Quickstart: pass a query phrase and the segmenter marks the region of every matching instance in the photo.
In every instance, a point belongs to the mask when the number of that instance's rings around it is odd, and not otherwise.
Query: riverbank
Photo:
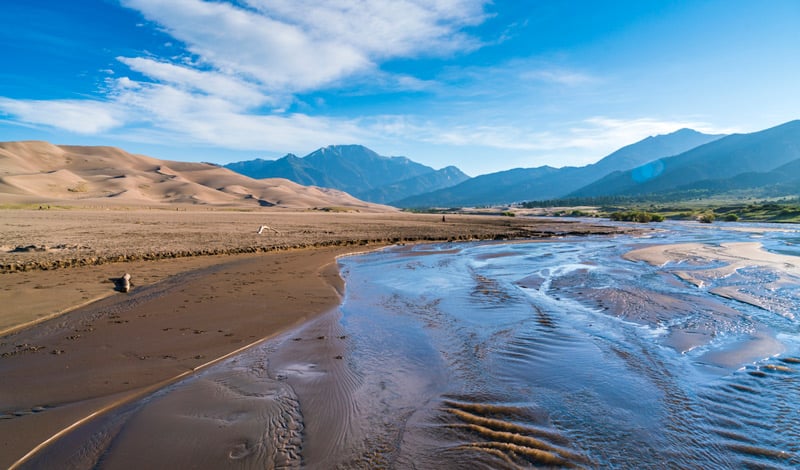
[[[0,267],[0,300],[4,306],[0,319],[0,373],[3,377],[0,417],[0,466],[9,466],[52,435],[93,413],[155,389],[210,362],[304,322],[337,306],[342,287],[334,259],[340,255],[395,243],[432,241],[550,237],[566,234],[618,233],[621,229],[569,221],[495,217],[438,216],[391,213],[386,214],[138,210],[97,211],[85,210],[0,211]],[[117,292],[112,279],[130,272],[134,286],[130,293]]]

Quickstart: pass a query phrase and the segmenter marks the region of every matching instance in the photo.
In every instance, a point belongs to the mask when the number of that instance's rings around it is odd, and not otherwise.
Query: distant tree
[[[732,213],[725,215],[724,220],[724,221],[731,222],[735,222],[739,220],[739,216],[737,214]]]

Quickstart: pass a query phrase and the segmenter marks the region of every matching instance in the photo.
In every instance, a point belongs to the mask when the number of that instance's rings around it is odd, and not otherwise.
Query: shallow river
[[[155,429],[187,435],[174,463],[161,460],[152,464],[196,464],[202,467],[278,468],[304,466],[312,468],[501,468],[551,467],[608,468],[800,468],[800,279],[791,260],[800,263],[800,227],[775,225],[663,223],[647,237],[589,237],[514,244],[468,243],[399,247],[339,260],[347,288],[341,308],[306,326],[268,342],[123,410],[92,431],[103,466],[124,467],[126,462],[147,463],[145,453],[159,442],[143,443],[142,434]],[[631,250],[661,244],[699,243],[713,247],[734,242],[759,242],[768,253],[783,255],[783,266],[746,263],[728,273],[725,260],[695,256],[659,265],[623,258]]]

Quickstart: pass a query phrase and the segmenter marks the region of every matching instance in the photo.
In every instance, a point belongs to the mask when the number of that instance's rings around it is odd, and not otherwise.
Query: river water
[[[340,261],[348,287],[340,322],[352,338],[347,359],[362,381],[354,396],[365,426],[388,442],[386,460],[402,468],[432,468],[558,466],[637,468],[787,468],[800,466],[800,338],[799,332],[800,290],[796,279],[776,287],[776,272],[751,266],[697,287],[673,276],[673,263],[658,267],[621,258],[635,247],[653,244],[759,242],[768,250],[797,257],[800,234],[795,226],[743,232],[690,224],[665,224],[663,230],[644,238],[580,238],[540,243],[439,245],[390,250]],[[770,310],[711,294],[716,286],[742,285],[752,296],[767,300]],[[680,268],[700,272],[720,262],[686,259]]]
[[[301,328],[265,343],[120,412],[117,420],[94,432],[102,467],[126,467],[125,462],[147,463],[141,435],[156,427],[192,436],[173,462],[149,462],[249,468],[518,468],[541,467],[614,468],[800,468],[800,282],[791,262],[800,255],[800,231],[797,226],[730,224],[663,223],[645,236],[587,237],[519,243],[455,243],[398,247],[339,260],[347,291],[339,309]],[[692,257],[655,265],[622,257],[634,249],[662,244],[697,243],[713,247],[736,242],[759,242],[768,253],[784,255],[784,270],[748,262],[726,275],[711,275],[725,260]],[[229,427],[212,432],[164,418],[203,415]],[[727,288],[746,294],[747,302],[719,294]],[[208,460],[216,447],[221,448],[219,460]],[[694,283],[678,272],[693,274]]]

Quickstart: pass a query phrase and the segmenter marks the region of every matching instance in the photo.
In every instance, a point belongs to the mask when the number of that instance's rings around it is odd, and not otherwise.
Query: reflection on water
[[[186,437],[169,442],[194,455],[217,455],[212,465],[242,468],[515,468],[540,467],[611,468],[795,468],[800,466],[800,402],[799,280],[760,266],[747,266],[718,278],[708,275],[726,262],[698,257],[656,266],[621,258],[632,249],[656,244],[758,242],[771,252],[797,256],[798,231],[727,230],[727,225],[665,224],[649,238],[593,237],[515,244],[451,244],[397,248],[340,260],[347,287],[342,308],[296,331],[262,345],[94,424],[92,443],[81,451],[101,467],[122,468],[124,461],[144,452],[142,434],[157,427]],[[702,277],[702,283],[687,282],[678,271]],[[738,288],[745,297],[726,295]]]

